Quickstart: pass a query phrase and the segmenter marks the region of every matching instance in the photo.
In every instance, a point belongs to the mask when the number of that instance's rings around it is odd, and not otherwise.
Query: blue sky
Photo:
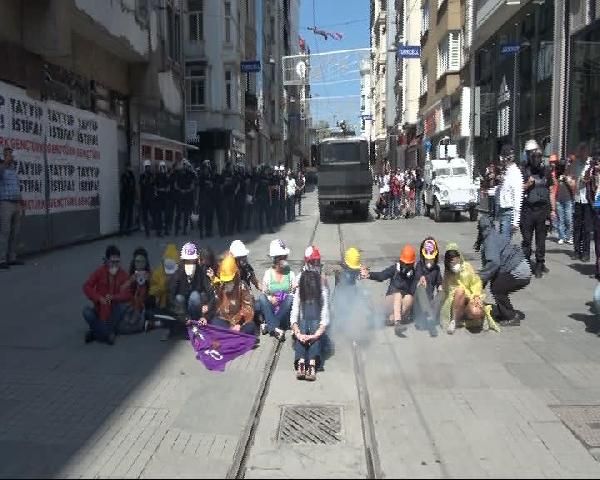
[[[330,51],[363,48],[369,48],[369,25],[370,5],[369,0],[301,0],[300,7],[300,35],[306,40],[312,54]],[[345,119],[352,124],[359,125],[360,103],[360,97],[340,100],[320,101],[311,101],[311,113],[314,121],[324,119],[333,124],[335,120]],[[311,89],[313,96],[327,97],[331,96],[360,95],[360,77],[357,73],[342,77],[348,79],[356,79],[356,81],[326,85],[312,84]],[[317,28],[331,32],[338,32],[343,34],[343,40],[324,39],[320,36],[308,31],[307,27],[315,26],[315,22]],[[324,81],[335,81],[335,77],[327,77]],[[310,61],[314,66],[316,58]],[[324,56],[318,60],[325,60]]]

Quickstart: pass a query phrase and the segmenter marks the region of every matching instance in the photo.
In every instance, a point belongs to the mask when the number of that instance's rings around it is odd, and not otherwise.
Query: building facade
[[[422,20],[421,43],[422,48],[420,93],[419,102],[419,122],[417,133],[422,136],[425,154],[430,153],[430,149],[434,149],[441,139],[448,137],[456,144],[460,139],[461,133],[458,127],[461,114],[461,81],[460,72],[463,66],[462,53],[462,43],[465,21],[464,6],[461,0],[422,0]]]
[[[118,230],[120,173],[129,165],[138,173],[144,158],[174,160],[184,155],[181,62],[181,2],[168,0],[153,1],[129,0],[98,2],[91,0],[55,0],[43,2],[8,0],[0,3],[0,50],[4,56],[3,67],[0,71],[0,143],[13,147],[20,170],[26,213],[23,229],[21,251],[34,251],[112,233]]]

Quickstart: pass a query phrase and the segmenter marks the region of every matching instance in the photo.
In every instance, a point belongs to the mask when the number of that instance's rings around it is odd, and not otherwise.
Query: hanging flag
[[[227,363],[244,354],[253,349],[257,343],[257,339],[255,336],[242,333],[209,325],[201,326],[195,322],[192,326],[188,327],[188,335],[192,346],[196,354],[196,358],[202,362],[208,370],[215,371],[224,371]]]

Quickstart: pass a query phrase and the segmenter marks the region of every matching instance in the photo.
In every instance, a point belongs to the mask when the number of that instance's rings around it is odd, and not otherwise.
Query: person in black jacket
[[[522,246],[525,257],[530,263],[535,273],[536,278],[540,278],[548,271],[545,265],[545,245],[547,233],[546,223],[550,217],[551,211],[555,212],[554,196],[550,194],[551,187],[555,184],[548,169],[544,166],[541,151],[534,151],[530,156],[528,164],[522,173],[525,179],[524,188],[524,197],[521,220]],[[535,252],[535,264],[531,264],[532,244],[534,233],[536,245]]]
[[[169,230],[168,222],[169,210],[171,198],[172,184],[172,180],[168,171],[167,170],[166,162],[161,161],[159,165],[159,171],[155,179],[155,185],[156,197],[154,210],[156,219],[155,226],[158,236],[160,237]]]
[[[151,225],[157,221],[153,213],[155,198],[155,177],[152,171],[151,160],[144,160],[144,171],[140,176],[140,218],[147,237],[149,237]]]
[[[173,289],[172,294],[177,312],[178,316],[182,316],[189,321],[198,321],[202,324],[205,324],[214,316],[216,303],[214,289],[205,269],[201,268],[198,262],[199,255],[196,246],[192,243],[186,243],[182,248],[180,265],[173,278]]]
[[[197,210],[200,214],[199,227],[199,234],[200,238],[212,236],[215,210],[215,180],[212,172],[210,160],[204,160],[198,180],[198,203]]]
[[[182,168],[175,171],[174,184],[174,189],[176,198],[175,235],[179,234],[181,223],[183,220],[183,235],[187,235],[187,229],[190,223],[190,217],[192,212],[194,200],[194,193],[196,178],[191,164],[184,158]]]
[[[478,228],[478,243],[480,248],[482,263],[482,268],[479,275],[484,285],[490,282],[491,292],[497,302],[492,311],[492,315],[502,326],[518,326],[524,315],[513,308],[509,295],[525,287],[530,283],[531,275],[531,268],[522,251],[518,246],[512,244],[509,239],[503,236],[494,229],[491,219],[487,216],[482,216],[479,221]]]
[[[427,237],[421,244],[419,261],[416,267],[416,276],[419,282],[417,288],[415,297],[416,297],[418,310],[415,314],[415,325],[417,329],[427,329],[432,337],[437,336],[437,319],[439,312],[443,278],[439,262],[439,248],[436,240],[432,237]]]
[[[127,168],[121,177],[120,188],[120,235],[129,234],[131,230],[133,221],[133,212],[135,203],[136,191],[136,180],[130,165],[128,165]]]
[[[406,329],[405,323],[409,321],[414,301],[414,296],[416,291],[418,280],[415,269],[416,265],[416,253],[414,248],[410,245],[405,245],[402,250],[400,256],[399,261],[382,271],[378,272],[371,272],[365,267],[361,267],[361,277],[365,279],[369,279],[381,282],[389,279],[389,284],[386,295],[386,313],[388,316],[387,321],[388,325],[394,325],[396,334],[401,335]]]

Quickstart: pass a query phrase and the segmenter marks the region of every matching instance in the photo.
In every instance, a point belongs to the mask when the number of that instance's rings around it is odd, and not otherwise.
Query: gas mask
[[[169,259],[165,259],[163,262],[163,266],[164,270],[167,275],[171,275],[175,273],[177,269],[177,262],[173,260]]]

